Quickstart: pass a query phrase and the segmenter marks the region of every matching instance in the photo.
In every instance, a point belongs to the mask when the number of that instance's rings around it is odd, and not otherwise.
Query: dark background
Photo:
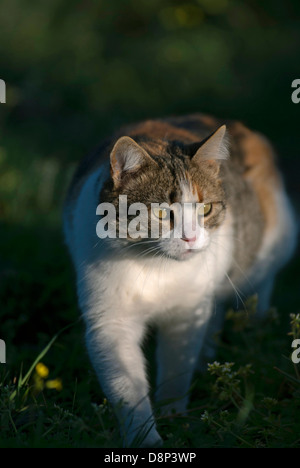
[[[42,0],[2,0],[0,4],[0,77],[7,83],[7,103],[0,105],[0,336],[7,344],[7,370],[11,378],[19,373],[20,366],[28,367],[43,347],[58,330],[76,320],[78,316],[72,268],[63,243],[61,219],[61,207],[68,182],[77,162],[106,136],[122,124],[147,118],[195,112],[202,112],[226,118],[242,120],[246,125],[263,133],[271,139],[279,155],[279,163],[285,176],[287,187],[297,212],[300,204],[299,176],[300,120],[300,106],[291,102],[291,82],[300,76],[299,62],[300,42],[300,4],[298,0],[245,0],[116,0],[106,1]],[[69,380],[86,366],[81,330],[66,335],[65,342],[50,361],[56,375],[67,373]],[[299,255],[294,259],[278,284],[274,301],[287,317],[289,313],[299,311]]]
[[[98,143],[100,139],[122,124],[145,118],[194,112],[206,112],[221,117],[241,120],[251,127],[264,133],[272,140],[280,155],[283,168],[295,175],[292,164],[297,164],[299,143],[299,119],[300,107],[291,102],[291,82],[299,76],[300,6],[298,1],[212,0],[159,0],[67,1],[55,0],[51,1],[2,0],[0,7],[0,56],[1,78],[7,82],[7,104],[1,106],[1,213],[10,218],[27,219],[23,212],[34,208],[55,210],[65,185],[62,173]],[[294,181],[290,189],[296,189]]]

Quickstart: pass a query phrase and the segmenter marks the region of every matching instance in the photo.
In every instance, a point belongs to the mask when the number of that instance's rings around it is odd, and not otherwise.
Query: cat
[[[276,273],[291,258],[295,245],[294,215],[280,174],[276,166],[272,147],[266,138],[235,121],[225,121],[206,115],[195,114],[141,122],[123,127],[83,160],[76,171],[67,196],[64,213],[65,238],[76,270],[79,305],[85,321],[87,350],[103,390],[116,412],[125,446],[154,447],[162,444],[150,402],[145,360],[141,347],[148,326],[157,326],[157,384],[155,398],[165,413],[185,412],[193,374],[203,359],[213,359],[214,350],[212,336],[222,328],[224,302],[231,295],[258,294],[257,315],[262,316],[268,309]],[[121,196],[126,196],[127,204],[142,203],[147,207],[150,220],[156,219],[162,227],[167,209],[152,210],[152,203],[188,205],[191,212],[197,204],[203,208],[194,222],[184,223],[181,236],[174,237],[174,219],[170,221],[169,237],[160,235],[156,238],[133,238],[127,233],[125,238],[117,235],[120,227],[118,216],[113,222],[116,238],[100,238],[95,231],[100,218],[96,208],[103,203],[109,203],[118,211]]]

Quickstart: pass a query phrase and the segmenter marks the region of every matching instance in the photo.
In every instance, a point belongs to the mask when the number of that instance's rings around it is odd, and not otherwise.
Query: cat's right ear
[[[202,161],[214,161],[227,160],[229,157],[229,151],[228,149],[229,143],[227,135],[226,127],[227,126],[223,125],[201,142],[200,146],[194,155],[192,159],[195,163]]]
[[[156,164],[147,152],[131,138],[127,136],[123,136],[117,140],[110,154],[111,174],[115,185],[118,186],[121,181],[123,176],[128,173],[136,171],[146,164]]]

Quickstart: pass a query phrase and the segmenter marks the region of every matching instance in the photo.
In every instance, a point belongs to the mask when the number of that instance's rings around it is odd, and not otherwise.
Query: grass
[[[0,269],[0,337],[7,342],[7,364],[0,364],[0,447],[98,447],[113,448],[122,446],[115,418],[111,408],[101,391],[87,356],[83,341],[84,329],[78,313],[72,268],[63,240],[61,229],[61,205],[68,180],[74,166],[41,159],[36,155],[27,153],[20,162],[17,149],[11,141],[6,141],[0,151],[1,197],[0,209],[2,217],[0,233],[2,247]],[[218,337],[219,345],[216,361],[204,375],[196,374],[191,391],[191,400],[187,416],[173,415],[172,419],[160,416],[156,407],[158,427],[164,439],[164,448],[189,447],[300,447],[300,369],[290,360],[292,339],[299,336],[299,316],[298,286],[299,256],[278,276],[272,304],[278,309],[272,309],[263,324],[254,320],[255,300],[248,302],[247,311],[233,312],[229,310],[223,333]],[[147,354],[154,376],[154,335],[148,341]],[[49,375],[40,376],[35,367],[41,361],[49,371]]]
[[[228,312],[224,334],[219,339],[219,360],[208,366],[208,373],[195,376],[188,413],[184,416],[174,414],[172,419],[157,415],[159,429],[165,441],[164,448],[225,447],[300,447],[300,421],[296,414],[300,408],[300,380],[298,371],[290,360],[290,336],[282,333],[282,325],[274,311],[269,314],[262,327],[253,319],[251,309],[233,314]],[[100,391],[93,372],[89,366],[81,338],[82,325],[77,321],[53,339],[35,359],[26,375],[11,373],[10,365],[1,367],[0,382],[0,410],[1,432],[0,447],[98,447],[113,448],[122,446],[112,409]],[[42,361],[47,372],[42,371],[36,365]],[[298,316],[292,319],[299,328],[300,320]],[[34,357],[33,349],[29,354]],[[57,385],[61,380],[63,386]]]

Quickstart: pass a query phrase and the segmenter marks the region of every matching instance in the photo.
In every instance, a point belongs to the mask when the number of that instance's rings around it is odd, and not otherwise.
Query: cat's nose
[[[192,237],[189,237],[183,236],[181,239],[186,242],[191,243],[195,242],[196,240],[196,236]]]

